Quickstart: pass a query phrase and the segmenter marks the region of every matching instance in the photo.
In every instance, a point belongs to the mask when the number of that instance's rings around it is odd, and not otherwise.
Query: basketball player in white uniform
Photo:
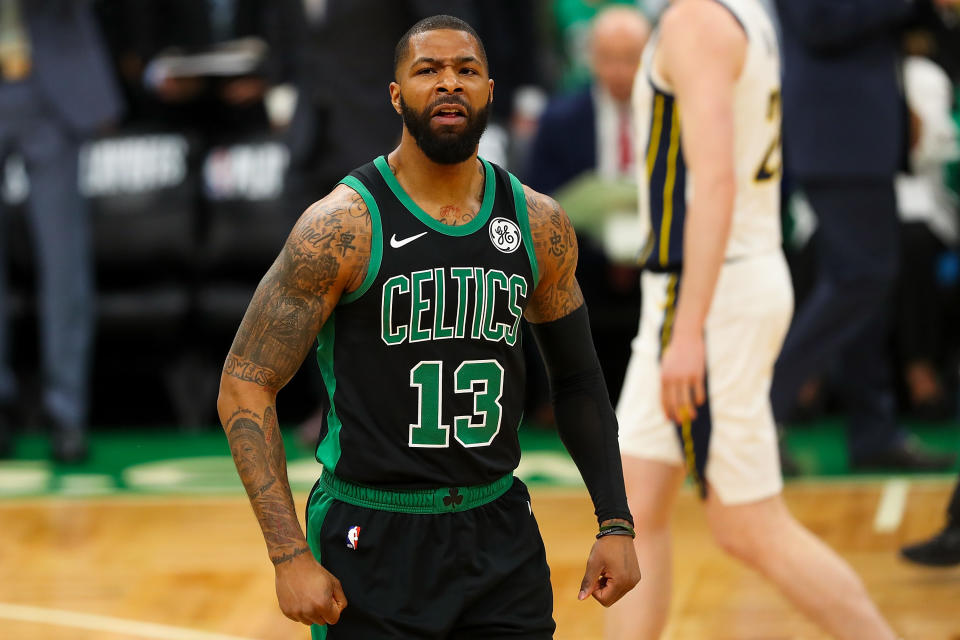
[[[619,405],[620,443],[628,495],[637,530],[636,546],[644,580],[608,613],[607,638],[658,638],[666,621],[671,591],[670,511],[687,470],[704,499],[709,526],[719,546],[771,580],[800,609],[836,638],[890,640],[895,636],[870,600],[860,579],[842,559],[794,520],[784,506],[775,427],[768,398],[773,366],[793,313],[791,281],[780,247],[780,73],[775,31],[758,0],[676,0],[666,11],[644,54],[633,95],[637,133],[641,220],[649,239],[643,253],[643,311]]]

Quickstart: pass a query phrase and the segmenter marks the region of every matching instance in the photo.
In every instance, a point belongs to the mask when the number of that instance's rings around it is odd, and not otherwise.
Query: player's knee
[[[749,535],[740,535],[739,527],[734,527],[723,525],[712,525],[711,530],[715,543],[726,553],[744,562],[749,562],[755,552],[751,547]]]
[[[722,505],[714,495],[714,500],[708,505],[707,514],[711,532],[717,544],[727,553],[751,566],[758,567],[765,565],[776,556],[781,539],[788,535],[794,524],[779,495],[748,504],[730,506]]]
[[[765,546],[761,535],[757,535],[758,529],[730,513],[708,518],[712,535],[716,544],[726,553],[737,559],[750,565],[758,565]]]

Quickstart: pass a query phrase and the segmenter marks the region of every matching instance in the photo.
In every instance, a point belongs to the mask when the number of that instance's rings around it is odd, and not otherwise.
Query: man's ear
[[[400,101],[401,97],[400,85],[396,82],[391,82],[389,86],[389,91],[392,105],[396,113],[400,115],[402,112]]]

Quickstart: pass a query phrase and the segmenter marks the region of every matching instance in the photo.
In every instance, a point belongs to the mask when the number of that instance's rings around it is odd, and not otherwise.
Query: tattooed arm
[[[546,365],[559,435],[577,466],[592,498],[599,524],[627,527],[620,532],[632,531],[632,521],[626,499],[617,435],[618,427],[594,347],[584,300],[575,276],[577,257],[576,239],[570,220],[554,200],[526,188],[528,215],[540,273],[540,281],[529,302],[525,313]],[[578,598],[582,600],[591,595],[606,607],[615,602],[639,581],[640,572],[631,539],[624,535],[608,535],[597,539],[588,559]]]
[[[566,213],[556,201],[525,186],[528,215],[540,274],[540,281],[526,309],[525,316],[530,323],[544,323],[562,318],[583,305],[584,299],[575,276],[578,254],[577,240],[571,223]]]
[[[365,276],[370,254],[371,221],[363,200],[352,190],[341,184],[328,196],[311,207],[298,220],[279,255],[258,286],[224,364],[217,407],[240,476],[262,530],[270,559],[276,568],[278,600],[285,615],[306,624],[335,623],[346,601],[338,581],[313,559],[298,520],[287,477],[285,453],[276,415],[276,395],[300,367],[316,336],[342,294],[357,289]]]

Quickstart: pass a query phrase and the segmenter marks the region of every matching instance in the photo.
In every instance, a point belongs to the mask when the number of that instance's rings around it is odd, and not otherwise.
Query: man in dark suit
[[[2,0],[0,10],[0,158],[15,150],[23,156],[30,181],[29,214],[37,256],[42,346],[43,406],[53,431],[53,456],[60,461],[79,461],[87,455],[85,432],[88,404],[88,371],[94,315],[94,297],[88,211],[77,189],[78,149],[81,139],[119,116],[121,105],[89,5],[75,0]],[[17,396],[16,382],[8,361],[7,316],[8,297],[4,280],[0,277],[0,455],[9,453],[10,410]]]
[[[592,83],[579,91],[557,97],[550,101],[540,119],[537,133],[533,141],[525,177],[533,187],[544,193],[553,193],[584,174],[595,172],[603,179],[625,178],[633,180],[632,130],[630,96],[641,53],[649,34],[649,25],[641,13],[634,9],[622,6],[614,6],[601,11],[591,24],[590,55]]]
[[[850,413],[849,450],[852,466],[858,470],[881,467],[928,471],[949,467],[954,457],[927,452],[907,437],[897,424],[889,354],[886,346],[890,297],[898,266],[897,210],[892,181],[904,155],[906,113],[898,81],[899,26],[909,15],[912,3],[904,0],[777,0],[783,35],[784,80],[783,89],[785,168],[797,187],[802,190],[818,217],[818,281],[794,319],[775,370],[772,398],[775,415],[781,422],[793,408],[801,384],[823,371],[834,354],[840,354],[845,398]]]
[[[537,134],[533,141],[529,163],[524,177],[542,193],[554,193],[575,178],[596,168],[596,112],[592,87],[587,87],[574,93],[558,97],[550,101],[540,119]]]
[[[590,310],[594,339],[612,398],[617,399],[629,357],[629,344],[636,332],[639,310],[639,271],[631,265],[617,263],[605,248],[606,226],[613,215],[636,219],[636,188],[632,114],[630,98],[642,51],[649,35],[650,25],[636,8],[615,4],[601,10],[591,24],[589,47],[592,83],[579,91],[551,99],[539,121],[538,130],[532,142],[523,177],[534,189],[559,198],[577,230],[580,254],[577,274]]]

